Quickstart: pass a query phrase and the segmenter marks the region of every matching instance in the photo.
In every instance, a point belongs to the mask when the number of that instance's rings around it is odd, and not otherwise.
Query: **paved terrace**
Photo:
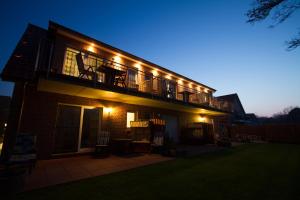
[[[36,166],[33,170],[31,174],[26,177],[24,191],[29,190],[35,189],[58,184],[69,182],[92,177],[99,176],[103,175],[135,168],[169,160],[174,158],[164,157],[159,155],[153,154],[146,154],[144,155],[123,157],[111,156],[107,158],[100,159],[94,158],[89,155],[84,155],[75,157],[65,158],[46,160],[41,160],[37,162]]]

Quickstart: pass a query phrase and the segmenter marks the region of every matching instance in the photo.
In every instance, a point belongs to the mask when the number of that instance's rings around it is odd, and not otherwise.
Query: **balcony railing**
[[[149,94],[171,100],[178,100],[186,103],[190,103],[209,106],[223,110],[230,111],[232,107],[227,103],[218,101],[209,94],[202,91],[179,84],[177,82],[158,76],[154,76],[151,72],[142,71],[134,67],[124,65],[113,60],[108,60],[86,52],[80,52],[76,50],[68,48],[65,55],[64,65],[62,70],[62,74],[66,75],[90,80],[95,82],[114,87],[121,87],[127,90],[135,91]],[[84,66],[84,70],[79,67],[77,63],[79,58],[75,56],[80,55]]]

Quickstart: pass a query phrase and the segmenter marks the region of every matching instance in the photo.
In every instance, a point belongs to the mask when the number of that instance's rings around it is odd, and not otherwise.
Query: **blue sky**
[[[29,22],[47,28],[49,19],[51,20],[124,50],[217,89],[215,96],[233,93],[238,93],[246,112],[253,112],[261,116],[269,116],[289,106],[300,106],[300,48],[290,52],[286,51],[284,42],[294,36],[300,27],[300,11],[283,23],[272,29],[268,28],[270,21],[266,21],[253,25],[247,24],[245,14],[251,6],[252,0],[228,0],[210,1],[198,0],[166,1],[146,0],[134,1],[130,0],[84,1],[68,0],[50,1],[29,0],[25,1],[0,1],[0,23],[1,27],[0,36],[0,70],[4,66]],[[5,82],[0,82],[0,95],[12,95],[12,84]]]

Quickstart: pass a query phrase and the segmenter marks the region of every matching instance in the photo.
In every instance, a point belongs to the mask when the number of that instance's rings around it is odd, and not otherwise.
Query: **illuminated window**
[[[128,71],[128,87],[133,88],[137,88],[138,78],[137,79],[138,74],[136,70],[134,69],[129,68]]]
[[[157,77],[153,77],[153,89],[154,91],[158,91],[158,78]]]
[[[130,122],[135,120],[135,113],[131,112],[127,112],[127,125],[126,125],[128,129],[130,126]]]
[[[67,48],[66,50],[64,64],[62,73],[66,75],[77,77],[79,76],[78,68],[77,66],[76,55],[81,52],[79,52],[80,51],[71,48]],[[103,64],[102,59],[99,58],[82,52],[81,53],[83,57],[83,60],[85,64],[85,65],[90,66],[94,68],[100,67]],[[104,82],[105,78],[105,74],[100,72],[96,72],[98,73],[98,81],[100,82]]]

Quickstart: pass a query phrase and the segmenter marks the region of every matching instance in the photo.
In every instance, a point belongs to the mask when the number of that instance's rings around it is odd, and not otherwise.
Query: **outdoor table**
[[[116,139],[112,139],[112,151],[114,154],[121,155],[125,155],[131,153],[132,153],[131,147],[132,139],[126,138],[114,138]]]
[[[97,68],[97,72],[100,72],[105,73],[105,83],[109,85],[114,85],[116,76],[120,76],[125,73],[127,72],[120,70],[110,67],[104,66],[102,66]]]
[[[183,92],[178,92],[178,93],[183,95],[183,101],[188,103],[189,101],[189,96],[190,94],[194,94],[194,93],[187,91],[181,91]]]
[[[149,153],[151,150],[151,145],[150,141],[132,141],[132,144],[133,152],[138,153]]]

